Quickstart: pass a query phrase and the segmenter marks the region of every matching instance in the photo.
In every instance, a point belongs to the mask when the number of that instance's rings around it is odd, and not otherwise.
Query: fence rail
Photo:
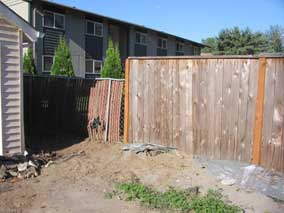
[[[284,171],[284,66],[284,57],[249,57],[245,56],[219,57],[176,57],[132,58],[128,59],[126,66],[125,119],[124,137],[126,142],[156,143],[166,145],[173,146],[192,154],[203,155],[213,159],[223,159],[253,162],[272,169]]]

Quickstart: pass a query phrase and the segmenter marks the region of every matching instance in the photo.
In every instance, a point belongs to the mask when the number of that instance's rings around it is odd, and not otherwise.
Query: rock
[[[221,182],[222,185],[231,186],[235,184],[236,182],[236,180],[234,179],[223,179]]]
[[[25,178],[33,178],[38,176],[39,175],[38,172],[37,172],[35,167],[29,167],[25,175]]]
[[[28,166],[28,163],[26,162],[22,163],[21,163],[17,165],[17,168],[19,172],[22,172],[26,170]]]
[[[6,170],[6,168],[3,164],[0,168],[0,179],[6,179],[7,175]]]
[[[11,175],[13,177],[17,177],[18,176],[18,172],[16,172],[12,170],[8,170],[7,173]]]

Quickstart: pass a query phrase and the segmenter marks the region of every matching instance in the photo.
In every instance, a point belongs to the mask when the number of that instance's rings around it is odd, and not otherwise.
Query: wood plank
[[[242,158],[241,160],[245,162],[251,162],[252,157],[253,143],[254,132],[250,130],[252,130],[254,126],[255,119],[256,103],[258,87],[259,62],[260,61],[253,59],[255,60],[247,60],[247,64],[249,64],[250,65],[246,68],[249,70],[249,78],[248,93],[247,100],[248,98],[247,107],[247,117],[245,127],[246,125],[246,132],[244,140],[244,147],[242,150]]]
[[[138,119],[138,90],[137,92],[138,86],[138,78],[139,62],[138,60],[134,60],[133,59],[130,73],[131,83],[131,110],[131,118],[132,136],[132,142],[137,143],[138,139],[138,124],[139,126]]]
[[[153,60],[149,60],[145,72],[147,71],[148,87],[147,97],[143,96],[146,98],[146,101],[144,101],[144,106],[147,105],[146,109],[147,108],[148,109],[147,116],[149,124],[149,137],[148,141],[151,143],[154,143],[155,137],[154,139],[155,133],[155,98],[154,100],[155,94],[155,89],[154,91],[155,85],[154,71],[155,61]],[[144,137],[147,137],[147,133],[146,136]]]
[[[167,80],[166,85],[166,96],[165,96],[167,104],[166,112],[167,118],[166,120],[167,124],[167,146],[172,146],[173,134],[173,94],[173,74],[172,63],[175,61],[171,60],[168,60],[168,67],[166,71],[167,78],[165,79]]]
[[[154,72],[154,79],[155,83],[154,92],[154,100],[155,106],[154,110],[155,118],[154,127],[155,125],[154,134],[154,143],[159,144],[161,144],[162,143],[161,138],[161,114],[161,79],[160,77],[161,73],[160,67],[161,63],[158,59],[157,61],[155,61],[153,72]]]
[[[150,78],[152,70],[151,71],[150,61],[144,61],[144,72],[143,70],[144,76],[143,81],[144,89],[142,90],[143,94],[143,102],[144,106],[143,107],[144,127],[143,132],[144,130],[144,143],[151,143],[150,138],[151,124],[151,120],[150,115],[154,116],[153,115],[153,111],[152,113],[153,108],[151,108],[152,104],[150,104],[154,101],[148,97],[152,97],[150,95],[152,83],[151,85],[151,78]]]
[[[192,90],[193,110],[192,120],[193,132],[193,149],[192,154],[196,154],[194,155],[200,154],[200,128],[199,109],[200,109],[199,104],[199,90],[200,92],[199,85],[199,80],[200,76],[199,69],[200,69],[199,62],[198,60],[193,60],[192,79]]]
[[[221,158],[225,160],[231,159],[231,157],[229,153],[229,149],[231,142],[229,137],[230,131],[229,126],[230,128],[231,118],[231,113],[230,109],[232,104],[231,102],[231,98],[232,94],[231,95],[232,89],[232,60],[230,59],[226,59],[228,60],[224,60],[224,64],[223,83],[223,95],[222,93],[223,98],[222,119],[222,131],[221,152]]]
[[[274,107],[273,117],[272,134],[272,149],[271,168],[275,170],[281,171],[282,147],[283,136],[284,132],[283,128],[284,128],[283,124],[284,118],[284,77],[282,63],[283,59],[273,59],[275,66],[276,77]]]
[[[230,106],[231,114],[231,120],[229,130],[230,128],[229,139],[231,141],[228,151],[229,149],[229,155],[232,161],[237,159],[237,155],[238,137],[238,123],[239,105],[240,85],[240,77],[241,61],[239,60],[234,60],[236,59],[232,60],[232,77],[231,102],[231,108]]]
[[[187,82],[186,81],[187,70],[187,66],[184,60],[180,60],[178,61],[179,65],[179,86],[178,84],[180,94],[179,111],[180,133],[180,149],[184,151],[188,150],[187,149],[187,136],[186,132],[188,131],[186,124],[186,119],[188,119],[186,113],[187,115],[187,94],[188,92],[186,86]]]
[[[187,98],[186,102],[187,106],[187,110],[186,125],[187,133],[186,137],[187,143],[187,153],[192,153],[193,151],[193,120],[192,116],[193,110],[193,99],[192,82],[193,64],[192,60],[186,60],[187,62],[187,73],[186,84]]]
[[[173,125],[173,129],[172,146],[178,148],[180,148],[181,139],[180,126],[180,94],[179,83],[180,79],[179,70],[179,65],[178,60],[175,60],[171,61],[171,66],[173,78],[172,83],[173,81],[173,92],[172,90],[173,98],[173,120],[172,118]]]
[[[222,128],[222,113],[223,99],[222,97],[223,79],[224,59],[217,59],[216,62],[216,66],[214,74],[214,124],[214,159],[221,159],[221,148]]]
[[[259,70],[258,85],[257,100],[256,105],[255,120],[254,133],[253,152],[253,156],[252,163],[256,164],[260,164],[261,156],[261,149],[262,137],[263,117],[264,105],[265,85],[265,79],[266,63],[266,59],[264,58],[260,58],[259,61]]]
[[[136,121],[137,123],[136,129],[137,135],[136,142],[140,143],[144,143],[144,101],[143,94],[144,96],[143,90],[144,92],[144,81],[145,73],[144,66],[146,62],[147,61],[142,60],[138,60],[138,64],[136,76],[137,87],[136,91],[137,107]]]

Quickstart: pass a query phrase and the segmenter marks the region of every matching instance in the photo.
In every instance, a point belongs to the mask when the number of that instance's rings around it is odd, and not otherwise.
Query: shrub
[[[74,76],[74,72],[72,62],[70,51],[64,39],[60,38],[59,44],[55,52],[54,60],[53,64],[51,68],[51,75],[65,76],[70,77]]]
[[[122,68],[119,50],[118,45],[114,45],[111,39],[110,39],[108,44],[108,48],[106,52],[106,57],[102,71],[101,77],[106,78],[123,78]]]
[[[24,73],[28,73],[33,75],[36,74],[36,69],[34,61],[32,49],[30,48],[28,48],[27,53],[24,54],[23,61],[23,67]]]

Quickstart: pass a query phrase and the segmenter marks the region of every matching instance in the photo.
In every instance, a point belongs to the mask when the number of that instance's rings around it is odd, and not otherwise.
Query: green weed
[[[121,183],[123,184],[118,184],[117,188],[118,192],[124,194],[127,201],[138,200],[142,204],[148,207],[156,209],[165,210],[177,210],[181,212],[211,213],[212,212],[225,213],[229,213],[242,212],[241,208],[224,202],[222,194],[213,190],[209,190],[205,196],[201,196],[184,191],[171,188],[163,193],[154,190],[149,187],[143,185],[139,183]]]

